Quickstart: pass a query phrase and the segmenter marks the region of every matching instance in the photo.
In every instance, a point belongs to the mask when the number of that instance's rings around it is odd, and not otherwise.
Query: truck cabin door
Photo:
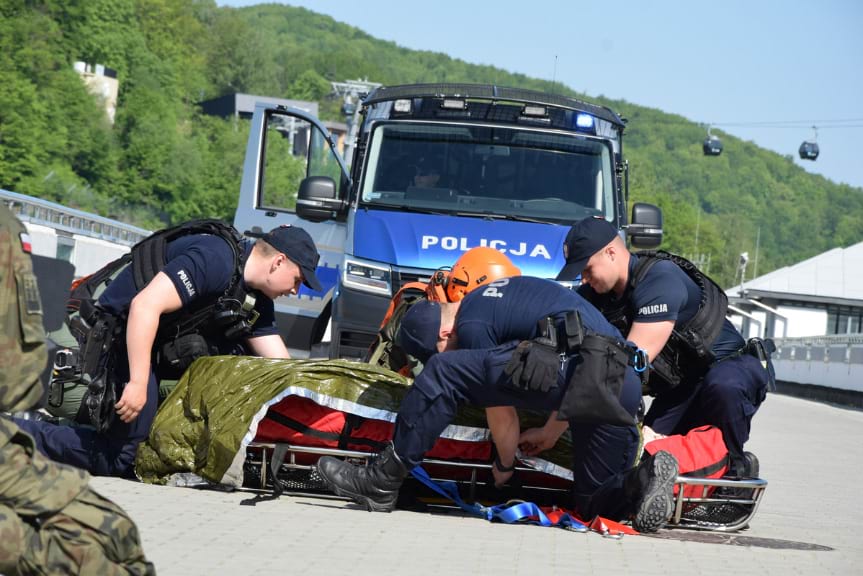
[[[279,297],[275,305],[280,330],[291,348],[306,349],[320,338],[328,320],[326,310],[334,290],[344,250],[346,226],[341,216],[345,216],[350,185],[349,173],[339,153],[346,135],[336,131],[333,136],[314,115],[298,109],[259,103],[252,118],[239,199],[233,225],[241,232],[251,237],[261,236],[274,227],[287,224],[301,226],[312,236],[321,255],[317,275],[324,289],[322,293],[313,292],[307,286],[301,286],[299,295]],[[305,194],[317,204],[317,211],[306,216],[298,198]],[[292,341],[304,335],[304,341]]]

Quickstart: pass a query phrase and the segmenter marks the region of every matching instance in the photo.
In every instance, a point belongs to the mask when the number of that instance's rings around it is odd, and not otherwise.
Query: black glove
[[[549,339],[543,338],[538,338],[533,340],[523,341],[517,346],[505,368],[505,373],[510,377],[512,386],[519,389],[546,392],[556,387],[560,365],[560,355]]]

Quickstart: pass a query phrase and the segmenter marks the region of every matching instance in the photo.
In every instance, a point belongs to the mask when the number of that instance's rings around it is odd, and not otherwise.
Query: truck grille
[[[432,275],[432,271],[417,269],[393,270],[393,288],[394,292],[402,288],[406,284],[412,282],[421,282],[426,283],[430,281]]]

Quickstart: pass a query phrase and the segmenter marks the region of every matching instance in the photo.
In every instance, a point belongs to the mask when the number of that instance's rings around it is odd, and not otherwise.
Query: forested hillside
[[[279,5],[262,5],[242,9],[220,8],[211,0],[0,0],[0,187],[56,201],[151,228],[203,215],[231,219],[238,192],[248,125],[201,115],[197,102],[236,91],[319,101],[324,118],[339,119],[339,101],[330,96],[330,81],[364,78],[385,84],[450,81],[486,82],[560,92],[584,98],[567,88],[505,71],[506,61],[497,67],[473,65],[438,53],[408,50],[307,10]],[[726,147],[721,157],[704,157],[700,151],[705,129],[678,116],[626,102],[599,99],[629,120],[624,150],[631,164],[631,201],[650,201],[664,208],[667,250],[709,255],[709,272],[725,285],[731,285],[739,252],[753,253],[759,236],[758,273],[762,274],[829,249],[863,241],[863,191],[806,173],[787,158],[721,133]],[[116,121],[112,126],[71,66],[77,60],[103,64],[118,71],[120,90]]]

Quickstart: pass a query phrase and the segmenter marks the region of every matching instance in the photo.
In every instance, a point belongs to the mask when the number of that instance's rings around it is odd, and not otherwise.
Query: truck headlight
[[[346,257],[343,268],[342,281],[343,285],[359,290],[383,295],[388,297],[392,295],[391,270],[389,267],[357,259],[347,259]]]

